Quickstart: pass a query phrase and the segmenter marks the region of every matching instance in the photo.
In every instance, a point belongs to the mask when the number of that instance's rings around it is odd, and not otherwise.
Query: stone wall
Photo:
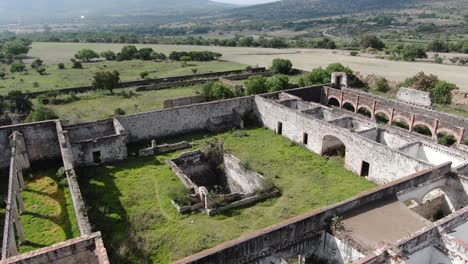
[[[126,130],[129,137],[129,142],[135,142],[154,139],[161,138],[198,131],[205,130],[208,128],[208,122],[210,118],[227,118],[232,116],[235,111],[242,115],[249,114],[254,108],[254,101],[253,97],[243,97],[228,100],[199,104],[158,111],[118,117],[117,118]]]
[[[433,166],[406,155],[396,150],[391,149],[386,146],[363,137],[344,128],[333,125],[323,120],[317,119],[257,95],[255,99],[259,116],[265,127],[277,131],[278,122],[282,122],[282,135],[298,143],[302,143],[305,132],[308,134],[308,144],[304,146],[317,154],[322,154],[326,145],[334,140],[342,142],[346,148],[345,164],[346,168],[360,175],[363,161],[370,163],[369,179],[377,183],[385,183],[413,173],[422,170],[427,169]]]
[[[230,191],[236,193],[252,193],[259,192],[269,188],[265,188],[268,183],[265,178],[261,175],[253,171],[247,169],[242,166],[239,159],[230,154],[224,154],[223,159],[224,157],[224,171]]]
[[[7,259],[1,263],[10,264],[16,263],[41,264],[45,263],[56,264],[78,264],[82,263],[97,264],[110,264],[102,241],[101,234],[98,232],[89,235],[85,235],[78,238],[72,239],[46,247],[23,254]]]
[[[54,160],[60,160],[60,148],[59,148],[55,122],[53,121],[44,121],[46,122],[41,122],[18,125],[0,127],[0,154],[0,168],[5,168],[9,166],[11,151],[9,143],[9,138],[13,131],[17,131],[23,134],[27,150],[30,160],[32,163],[36,162]]]
[[[76,166],[85,166],[94,165],[98,163],[104,163],[112,162],[126,159],[128,157],[127,142],[125,135],[113,135],[111,136],[101,137],[99,138],[76,142],[72,142],[71,144],[73,151],[73,155]],[[94,152],[99,152],[100,160],[99,162],[95,162],[93,155]]]
[[[116,134],[115,125],[112,119],[102,120],[93,122],[85,123],[63,127],[68,133],[71,142],[75,142],[114,135]]]
[[[451,104],[453,105],[457,105],[464,106],[468,105],[468,93],[458,90],[452,90],[451,95]]]
[[[360,207],[377,201],[383,199],[394,198],[397,192],[419,185],[431,179],[440,177],[446,174],[450,171],[450,163],[428,170],[419,172],[388,184],[382,185],[368,191],[362,193],[352,198],[333,205],[300,215],[275,225],[262,229],[238,239],[226,242],[215,247],[174,262],[178,264],[187,263],[216,263],[223,264],[260,262],[269,256],[274,255],[286,259],[292,257],[296,257],[304,251],[310,250],[316,247],[322,231],[327,228],[332,217],[336,215],[341,215],[355,210]]]
[[[205,96],[200,95],[196,95],[196,96],[183,97],[175,99],[171,99],[164,101],[164,103],[163,104],[165,109],[167,108],[171,108],[189,105],[194,104],[202,103],[207,101]]]
[[[428,108],[432,106],[432,101],[429,92],[420,91],[415,89],[409,88],[401,87],[398,92],[397,95],[397,99],[406,103],[407,103]]]

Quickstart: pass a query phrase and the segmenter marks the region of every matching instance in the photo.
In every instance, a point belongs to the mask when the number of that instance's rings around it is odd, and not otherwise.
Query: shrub
[[[75,69],[83,69],[83,67],[81,63],[81,62],[78,61],[74,59],[71,59],[72,64],[72,68]]]
[[[266,84],[267,80],[265,77],[261,76],[251,76],[245,83],[246,92],[248,95],[252,95],[265,93],[269,92]]]
[[[135,95],[137,94],[132,91],[127,91],[129,92],[124,91],[120,93],[121,96],[126,99],[129,99],[135,96],[137,96]]]
[[[386,93],[387,92],[390,90],[390,86],[387,80],[383,77],[378,77],[373,84],[371,88],[372,89],[377,91]]]
[[[0,79],[5,79],[6,75],[6,73],[2,71],[0,71]]]
[[[292,64],[290,60],[284,59],[280,59],[278,58],[273,60],[272,65],[270,69],[275,73],[284,74],[290,74],[292,70]]]
[[[39,104],[46,105],[50,104],[50,98],[47,98],[49,97],[45,94],[42,94],[37,97],[37,102],[38,100]]]
[[[371,35],[362,35],[360,39],[360,46],[364,49],[371,48],[377,50],[382,50],[384,47],[385,49],[385,45],[377,36]]]
[[[109,50],[107,51],[101,52],[100,55],[102,57],[109,61],[115,60],[116,59],[116,55],[113,51]]]
[[[138,75],[140,75],[141,79],[146,79],[144,78],[148,77],[149,73],[147,72],[142,72]]]
[[[65,64],[63,63],[59,63],[58,65],[58,69],[61,70],[65,69]]]
[[[439,80],[437,76],[431,74],[427,76],[424,72],[420,72],[415,75],[415,76],[408,78],[403,82],[399,84],[399,87],[410,87],[419,90],[428,92],[432,90],[437,84]]]
[[[410,46],[406,46],[401,52],[401,54],[402,58],[406,61],[413,61],[418,58],[427,58],[427,55],[425,50],[422,46],[414,45],[408,45]]]
[[[46,73],[46,68],[42,66],[39,67],[35,70],[41,75],[45,75]]]
[[[450,104],[451,102],[451,91],[457,88],[455,84],[449,83],[445,81],[439,81],[436,85],[431,91],[431,96],[434,103],[443,104]]]
[[[13,73],[18,72],[22,72],[24,71],[26,67],[24,63],[20,62],[16,62],[18,63],[13,63],[10,68],[10,72]]]
[[[43,106],[41,106],[31,112],[26,119],[27,122],[35,122],[49,120],[53,119],[57,119],[58,117],[53,110]]]
[[[456,138],[452,135],[451,135],[444,133],[439,133],[438,136],[438,143],[445,146],[451,146],[456,143]]]
[[[359,55],[359,53],[355,51],[351,51],[350,54],[351,56],[355,56]]]
[[[207,82],[209,83],[205,83],[202,87],[202,95],[206,97],[209,100],[214,100],[227,99],[236,97],[236,95],[234,91],[228,86],[222,83],[218,82]]]
[[[79,51],[73,57],[77,60],[89,62],[90,61],[93,59],[100,58],[100,55],[96,52],[94,50],[88,49],[83,49]]]
[[[121,108],[116,108],[114,111],[114,115],[119,116],[124,115],[127,113]]]
[[[289,88],[289,77],[286,75],[277,75],[271,78],[266,81],[266,85],[268,89],[269,92],[273,92],[278,91],[285,90]]]

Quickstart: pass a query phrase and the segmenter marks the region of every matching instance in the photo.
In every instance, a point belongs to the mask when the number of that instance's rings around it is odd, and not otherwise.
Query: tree
[[[443,104],[450,104],[451,102],[451,91],[456,89],[457,88],[455,84],[449,83],[445,81],[439,81],[436,85],[431,91],[431,96],[434,103]]]
[[[39,67],[43,66],[43,62],[42,60],[38,58],[38,59],[35,60],[31,65],[32,68],[35,69],[39,68]]]
[[[46,73],[46,68],[42,66],[41,66],[35,70],[41,75],[45,75]]]
[[[65,64],[63,63],[59,63],[58,65],[58,69],[61,70],[65,69]]]
[[[117,60],[120,61],[127,60],[131,60],[135,58],[137,56],[138,52],[137,48],[133,45],[126,45],[128,46],[124,46],[119,54],[117,54]]]
[[[32,109],[33,105],[31,101],[20,91],[16,90],[12,91],[10,91],[6,97],[7,102],[8,100],[8,104],[9,111],[13,113],[26,114],[30,113]]]
[[[18,63],[13,63],[10,68],[10,72],[13,73],[18,72],[22,72],[24,71],[26,67],[24,63],[20,62],[16,62]]]
[[[360,39],[360,45],[362,49],[372,48],[376,50],[381,50],[386,47],[385,46],[385,45],[377,36],[373,35],[362,35]]]
[[[82,49],[75,54],[74,57],[76,60],[88,62],[94,59],[100,58],[100,55],[96,52],[94,50],[88,49]]]
[[[423,91],[429,92],[436,86],[439,81],[438,77],[432,74],[428,75],[427,76],[424,72],[420,72],[415,75],[415,76],[408,78],[398,86],[401,87],[408,87]]]
[[[244,47],[249,47],[253,46],[254,40],[254,38],[252,37],[241,37],[238,42],[239,46]]]
[[[151,57],[152,60],[158,61],[162,61],[167,59],[167,56],[163,53],[152,52],[150,57]]]
[[[289,88],[289,77],[286,75],[275,75],[275,76],[267,80],[266,85],[268,89],[269,92],[273,92],[278,91],[285,90]]]
[[[24,55],[28,53],[30,49],[30,47],[19,41],[14,41],[16,42],[9,42],[4,45],[3,50],[4,53],[10,55],[17,56]]]
[[[81,63],[81,62],[74,60],[76,59],[71,59],[72,64],[72,68],[75,69],[83,69],[83,67]]]
[[[117,87],[118,87],[120,80],[120,76],[119,72],[115,71],[111,72],[108,71],[104,72],[99,72],[95,73],[93,83],[92,83],[96,90],[109,90],[112,95],[113,93],[113,89]]]
[[[2,71],[0,71],[0,79],[5,79],[6,75],[6,73]]]
[[[39,107],[30,113],[26,119],[27,122],[36,122],[54,119],[58,119],[58,117],[56,113],[51,109],[44,106],[39,106]]]
[[[402,58],[406,61],[413,61],[418,58],[427,58],[427,54],[425,50],[422,46],[414,45],[409,45],[404,48],[401,53]]]
[[[262,76],[251,76],[245,83],[246,92],[248,95],[252,95],[265,93],[269,92],[266,84],[266,78]]]
[[[312,70],[313,71],[300,78],[299,83],[300,86],[308,86],[320,84],[330,83],[331,81],[331,77],[329,73],[324,69],[320,67]]]
[[[113,51],[109,50],[105,51],[100,53],[101,58],[102,57],[109,61],[115,60],[116,59],[116,55]]]
[[[141,60],[151,60],[151,54],[154,52],[152,48],[143,48],[139,50],[138,51],[137,57]]]
[[[435,39],[428,44],[427,49],[428,51],[437,52],[448,52],[449,50],[447,43],[441,40],[437,39]]]
[[[277,58],[272,61],[271,71],[275,72],[273,73],[286,74],[290,74],[292,70],[292,64],[290,60]]]
[[[216,100],[227,99],[236,97],[235,96],[235,94],[231,88],[224,84],[220,82],[206,82],[202,87],[202,95],[206,97],[209,101]]]

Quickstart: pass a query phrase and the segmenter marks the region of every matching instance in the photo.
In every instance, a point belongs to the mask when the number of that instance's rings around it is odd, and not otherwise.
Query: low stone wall
[[[197,95],[195,96],[183,97],[175,99],[171,99],[164,101],[164,103],[163,104],[165,109],[195,104],[202,103],[207,101],[206,97],[201,95]]]
[[[175,86],[167,84],[167,83],[176,82],[182,82],[195,79],[202,79],[219,77],[239,74],[252,73],[261,73],[265,71],[265,68],[259,67],[261,68],[254,68],[247,70],[234,70],[228,71],[214,72],[199,74],[161,78],[132,81],[122,82],[116,89],[132,87],[139,86],[145,86],[165,83],[170,86],[168,86],[165,88],[173,87]],[[60,94],[79,93],[94,91],[96,89],[92,86],[84,86],[82,87],[77,87],[60,89],[43,91],[33,92],[26,93],[29,97],[34,98],[42,94],[45,94],[51,91],[56,92]],[[161,87],[164,87],[162,84]]]
[[[316,247],[317,236],[328,226],[332,217],[356,210],[358,208],[382,199],[394,199],[398,192],[418,185],[431,179],[439,177],[446,174],[450,171],[450,162],[432,169],[419,172],[387,184],[379,186],[342,202],[301,215],[295,217],[283,222],[257,231],[253,233],[235,240],[229,241],[212,248],[180,260],[175,262],[179,264],[186,263],[221,263],[225,264],[238,263],[248,263],[261,260],[266,257],[273,255],[286,259],[300,254],[308,247]]]
[[[185,141],[183,141],[178,143],[172,144],[166,144],[153,146],[148,148],[140,149],[139,152],[139,156],[143,157],[148,156],[159,154],[176,151],[178,150],[190,148],[193,145]]]

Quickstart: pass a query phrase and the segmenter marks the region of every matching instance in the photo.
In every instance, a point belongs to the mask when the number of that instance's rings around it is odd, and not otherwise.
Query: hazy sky
[[[226,3],[237,4],[258,4],[271,2],[278,1],[276,0],[213,0],[213,1]]]

